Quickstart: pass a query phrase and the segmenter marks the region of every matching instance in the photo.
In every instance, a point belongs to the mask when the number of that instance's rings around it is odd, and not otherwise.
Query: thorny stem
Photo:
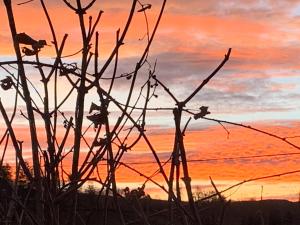
[[[38,143],[37,135],[36,130],[35,119],[32,105],[31,98],[26,79],[26,76],[22,60],[19,44],[16,38],[17,34],[15,22],[12,7],[11,0],[4,0],[4,2],[6,9],[10,27],[12,38],[17,59],[18,63],[18,71],[23,89],[23,93],[26,101],[26,106],[29,122],[31,142],[33,162],[33,166],[35,179],[35,183],[37,190],[38,194],[36,195],[35,204],[36,209],[37,213],[39,219],[42,224],[44,223],[43,208],[43,204],[40,200],[43,195],[42,189],[40,169]]]
[[[139,131],[142,135],[142,136],[153,155],[158,165],[160,173],[161,173],[164,179],[167,184],[169,183],[167,176],[164,170],[160,160],[154,148],[148,138],[144,132],[136,122],[120,105],[117,101],[105,92],[105,90],[104,90],[99,87],[100,92],[115,104],[126,116],[126,117],[130,119],[130,120]],[[173,192],[171,192],[171,195],[175,202],[177,206],[184,210],[184,213],[188,216],[190,217],[189,213],[185,210],[181,206]]]
[[[16,138],[15,133],[10,122],[5,110],[5,109],[2,103],[1,98],[0,101],[0,110],[6,124],[9,134],[16,152],[16,154],[20,162],[20,164],[25,174],[30,181],[34,180],[24,160],[20,150],[20,147]]]

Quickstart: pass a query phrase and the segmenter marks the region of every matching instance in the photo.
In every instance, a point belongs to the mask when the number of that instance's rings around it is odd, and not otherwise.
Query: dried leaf
[[[142,5],[142,8],[138,10],[138,12],[142,12],[146,11],[146,10],[151,8],[153,6],[150,4],[146,4]]]
[[[32,46],[33,49],[40,49],[44,47],[46,45],[47,45],[46,41],[44,40],[40,40],[38,41],[34,44]]]
[[[7,76],[6,78],[0,81],[1,82],[1,86],[3,90],[7,90],[11,88],[13,84],[13,82],[12,78]]]
[[[206,106],[202,106],[198,109],[200,109],[200,112],[194,115],[194,119],[196,120],[205,116],[211,113],[208,111],[208,107]]]
[[[105,123],[106,117],[108,115],[104,115],[106,114],[99,112],[101,113],[97,113],[90,115],[86,116],[87,118],[88,119],[94,123],[95,128],[96,128],[100,125]]]
[[[89,113],[90,113],[94,110],[99,111],[101,110],[101,107],[92,102],[91,106],[90,107]]]
[[[16,35],[16,39],[20,44],[31,45],[34,50],[40,49],[44,47],[46,45],[47,45],[46,41],[44,40],[40,40],[38,41],[30,37],[30,36],[23,32],[24,33],[20,33]]]
[[[33,50],[26,47],[24,47],[23,46],[22,51],[26,56],[31,56],[35,55],[40,51],[37,49]]]
[[[21,44],[29,45],[33,45],[37,43],[38,42],[25,33],[20,33],[16,35],[16,40]]]

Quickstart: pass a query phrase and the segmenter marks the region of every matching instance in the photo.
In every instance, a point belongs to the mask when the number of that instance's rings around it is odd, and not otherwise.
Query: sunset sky
[[[188,104],[186,108],[197,109],[201,106],[208,106],[211,113],[208,117],[250,125],[282,137],[294,137],[287,139],[300,146],[300,132],[300,2],[293,0],[213,0],[207,1],[191,0],[187,1],[169,0],[149,54],[149,61],[152,67],[157,59],[156,75],[180,100],[184,100],[218,65],[223,59],[228,48],[232,48],[231,57],[224,67],[204,89]],[[300,152],[283,142],[262,134],[244,128],[223,124],[230,133],[217,123],[192,119],[184,137],[189,160],[200,159],[204,161],[190,162],[190,171],[194,187],[203,190],[212,190],[209,180],[210,175],[221,190],[231,185],[247,179],[300,169],[300,155],[296,154],[283,156],[239,159],[224,159],[224,158]],[[104,62],[114,45],[115,33],[118,28],[123,30],[130,7],[131,0],[114,1],[98,1],[88,15],[95,16],[100,9],[105,11],[97,28],[100,34],[100,62]],[[253,198],[260,199],[261,186],[264,186],[263,197],[268,198],[286,198],[297,201],[300,190],[300,174],[292,175],[245,184],[224,194],[230,198],[238,200]],[[18,32],[25,32],[36,39],[45,39],[49,45],[40,52],[45,62],[53,60],[55,50],[51,44],[51,37],[45,17],[37,0],[23,5],[17,5],[21,0],[13,1]],[[80,50],[81,39],[77,16],[67,8],[61,0],[46,1],[60,42],[65,33],[69,34],[65,50],[63,55],[68,55]],[[169,157],[173,147],[174,125],[172,111],[153,111],[148,114],[146,130],[149,137],[163,161]],[[129,72],[133,70],[146,42],[144,14],[136,13],[124,45],[120,51],[120,63],[118,69],[118,74]],[[3,2],[0,6],[0,62],[14,58],[9,27]],[[153,162],[153,157],[143,141],[123,159],[132,162]],[[143,179],[127,169],[120,168],[117,177],[121,186],[142,184]],[[149,103],[151,107],[174,107],[174,103],[160,86],[157,90],[158,98]],[[14,124],[20,137],[24,138],[25,151],[30,152],[30,142],[26,139],[27,131],[26,127],[27,121],[18,116]],[[159,12],[161,0],[143,1],[143,3],[151,3],[152,7],[147,13],[151,32]],[[117,88],[112,94],[123,102],[129,82],[125,79],[117,83]],[[133,164],[132,166],[150,175],[156,170],[155,164]],[[12,106],[10,96],[14,93],[0,90],[1,99],[9,112]],[[150,182],[146,189],[153,197],[164,198]],[[61,99],[67,93],[68,85],[66,80],[59,85]],[[63,109],[67,112],[74,110],[74,101],[68,101]],[[87,112],[91,102],[96,99],[93,93],[88,93],[86,107]],[[37,83],[41,79],[32,72],[31,82]],[[13,152],[7,154],[7,161],[13,161]],[[67,60],[71,61],[79,61],[80,54]],[[8,74],[0,68],[0,79]],[[183,126],[190,116],[183,115]],[[112,67],[108,67],[106,76],[111,75]],[[138,85],[143,81],[146,75],[141,75]],[[1,121],[1,131],[5,127]],[[27,56],[26,60],[35,60]],[[20,102],[21,109],[25,103]],[[163,180],[159,176],[154,179]],[[215,159],[206,161],[202,159]]]

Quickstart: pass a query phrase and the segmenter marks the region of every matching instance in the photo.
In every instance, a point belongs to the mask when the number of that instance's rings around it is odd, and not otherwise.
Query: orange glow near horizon
[[[221,190],[231,185],[244,180],[291,171],[299,169],[300,154],[275,156],[270,156],[255,158],[251,158],[251,156],[272,155],[290,153],[297,153],[294,148],[283,142],[266,135],[242,128],[229,126],[227,128],[231,134],[227,137],[226,130],[219,126],[212,126],[205,129],[189,131],[186,132],[185,140],[185,144],[190,167],[190,175],[192,179],[194,187],[200,190],[211,190],[209,183],[209,176],[211,176],[219,186]],[[242,190],[232,196],[233,199],[241,199],[258,198],[257,191],[261,185],[265,186],[265,196],[274,197],[279,194],[281,190],[277,183],[294,183],[291,187],[294,191],[285,197],[296,201],[298,190],[295,190],[299,182],[298,173],[281,177],[263,180],[242,185]],[[122,161],[146,175],[150,176],[158,170],[153,156],[144,141],[140,141],[133,149],[125,154]],[[162,162],[166,161],[169,157],[172,150],[174,134],[171,129],[163,130],[156,133],[148,134],[149,139],[153,145]],[[116,177],[120,187],[129,186],[133,188],[140,185],[145,181],[144,177],[140,176],[133,171],[121,165],[116,172]],[[276,134],[285,137],[293,137],[298,132],[299,122],[291,122],[286,125],[281,125],[251,124],[251,126],[267,131],[271,131],[276,130]],[[158,197],[159,189],[148,180],[146,187],[149,193]],[[29,160],[31,155],[29,147],[29,140],[23,139],[24,153],[24,159]],[[18,137],[26,137],[27,129],[25,127],[16,129]],[[105,162],[101,161],[99,167],[100,175],[105,177],[106,171]],[[64,166],[66,171],[70,171],[71,164],[71,157],[65,160]],[[14,155],[11,151],[6,156],[6,161],[14,163]],[[159,174],[154,177],[157,182],[164,183],[163,177]],[[294,144],[300,144],[300,138],[290,139]],[[86,155],[86,150],[83,149],[81,155],[81,163]],[[170,164],[166,164],[165,169],[168,175]],[[67,146],[72,146],[72,140],[68,139]],[[44,132],[40,127],[39,136]],[[165,198],[163,192],[161,192],[161,198]],[[45,138],[41,139],[41,143],[45,142]],[[250,158],[238,158],[246,156]],[[58,136],[59,140],[63,133]]]

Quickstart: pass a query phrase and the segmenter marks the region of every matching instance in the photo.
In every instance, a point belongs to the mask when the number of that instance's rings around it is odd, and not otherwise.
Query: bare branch
[[[229,59],[231,52],[231,48],[229,48],[227,53],[225,55],[224,59],[216,69],[204,80],[203,81],[195,90],[192,94],[183,101],[183,105],[186,105],[200,90],[214,77],[225,64]]]

